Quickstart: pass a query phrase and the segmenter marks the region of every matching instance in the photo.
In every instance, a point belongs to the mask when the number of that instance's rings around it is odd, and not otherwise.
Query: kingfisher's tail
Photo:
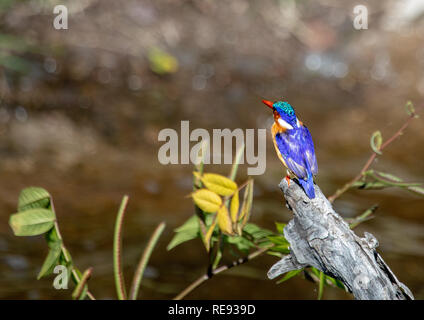
[[[309,173],[308,175],[308,179],[307,180],[301,179],[297,179],[304,190],[307,196],[311,199],[315,198],[315,194],[313,178],[312,174]]]

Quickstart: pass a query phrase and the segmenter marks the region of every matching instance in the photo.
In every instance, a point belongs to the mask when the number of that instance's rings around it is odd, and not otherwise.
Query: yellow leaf
[[[217,219],[216,216],[212,224],[208,230],[205,236],[204,242],[207,250],[208,252],[210,249],[210,240],[214,230],[217,223]]]
[[[154,47],[149,50],[148,54],[148,58],[150,65],[151,70],[159,75],[175,73],[178,69],[178,60],[173,56],[165,52],[158,48]]]
[[[218,216],[217,221],[218,219],[218,225],[222,232],[229,234],[233,234],[232,226],[227,207],[223,206],[219,209],[217,216]]]
[[[236,191],[231,200],[230,208],[231,218],[232,222],[235,223],[237,222],[237,218],[239,207],[239,193],[240,192]]]
[[[250,214],[253,197],[253,180],[250,180],[246,187],[245,194],[244,192],[244,197],[241,211],[239,220],[243,220],[242,225],[244,226],[247,222],[249,218]]]
[[[215,193],[209,190],[203,188],[196,191],[192,193],[192,197],[196,205],[202,210],[206,212],[211,212],[209,213],[217,212],[220,207],[222,203],[222,199]]]
[[[208,173],[203,175],[201,179],[205,186],[210,190],[220,195],[224,196],[228,196],[233,194],[237,189],[237,185],[235,182],[228,178],[218,174],[217,174]]]

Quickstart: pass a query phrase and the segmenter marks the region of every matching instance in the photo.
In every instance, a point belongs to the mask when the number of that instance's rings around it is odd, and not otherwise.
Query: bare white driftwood
[[[340,280],[357,299],[397,300],[414,299],[410,290],[402,283],[396,277],[376,250],[378,243],[377,239],[371,234],[365,232],[364,238],[360,238],[352,231],[347,223],[333,209],[330,203],[316,184],[315,191],[316,197],[312,200],[308,198],[303,190],[295,180],[291,180],[290,187],[284,178],[279,185],[284,194],[289,209],[293,211],[294,217],[284,228],[284,234],[290,245],[291,253],[272,266],[268,273],[268,278],[273,279],[284,273],[305,267],[312,266],[324,272],[325,274]]]

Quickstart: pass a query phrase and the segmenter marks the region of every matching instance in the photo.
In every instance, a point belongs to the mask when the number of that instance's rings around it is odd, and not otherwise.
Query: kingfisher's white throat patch
[[[293,126],[292,126],[284,120],[282,118],[278,118],[278,124],[282,127],[289,130],[293,129]]]

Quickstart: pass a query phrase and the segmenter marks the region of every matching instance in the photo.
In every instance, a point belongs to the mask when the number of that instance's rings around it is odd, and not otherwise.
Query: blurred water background
[[[172,298],[205,271],[207,257],[200,241],[188,242],[167,253],[166,246],[172,237],[172,231],[193,213],[192,202],[184,197],[191,191],[192,165],[161,165],[157,160],[159,130],[166,128],[179,129],[181,120],[190,120],[190,128],[268,128],[272,121],[271,112],[260,103],[260,99],[276,100],[283,97],[295,107],[299,118],[308,125],[314,139],[319,168],[317,182],[327,196],[357,174],[370,154],[369,137],[378,128],[386,139],[398,129],[406,118],[405,101],[412,100],[423,117],[424,87],[424,6],[421,0],[395,1],[361,1],[368,9],[368,30],[356,30],[353,26],[353,9],[358,1],[314,0],[295,1],[199,0],[120,0],[25,1],[1,0],[0,9],[0,299],[45,299],[70,297],[70,292],[52,288],[53,278],[37,281],[36,276],[47,253],[44,237],[14,237],[8,225],[9,215],[15,211],[20,189],[31,185],[44,187],[53,195],[60,227],[66,244],[79,268],[95,267],[89,288],[98,299],[115,298],[111,249],[115,216],[122,196],[129,193],[130,201],[123,233],[125,276],[129,282],[139,257],[154,227],[161,221],[167,221],[167,228],[151,258],[140,297],[144,299]],[[380,240],[379,251],[400,280],[406,284],[418,299],[424,299],[424,204],[422,198],[402,190],[387,189],[382,191],[351,191],[335,202],[335,208],[344,218],[354,217],[377,202],[379,207],[374,219],[359,226],[355,232],[361,236],[366,229]],[[276,261],[276,257],[266,256],[213,278],[187,297],[195,299],[316,299],[316,285],[298,277],[280,285],[266,279],[266,271]],[[288,222],[291,215],[277,186],[284,173],[268,135],[266,173],[256,177],[252,222],[274,230],[274,221]],[[424,182],[424,124],[419,119],[408,128],[406,134],[388,148],[375,164],[376,168],[414,182]],[[53,7],[58,4],[67,6],[69,15],[68,30],[53,29]],[[327,288],[323,296],[327,299],[351,299],[340,290]],[[207,171],[229,172],[230,166],[209,165]],[[246,171],[243,166],[237,181],[245,181]]]

